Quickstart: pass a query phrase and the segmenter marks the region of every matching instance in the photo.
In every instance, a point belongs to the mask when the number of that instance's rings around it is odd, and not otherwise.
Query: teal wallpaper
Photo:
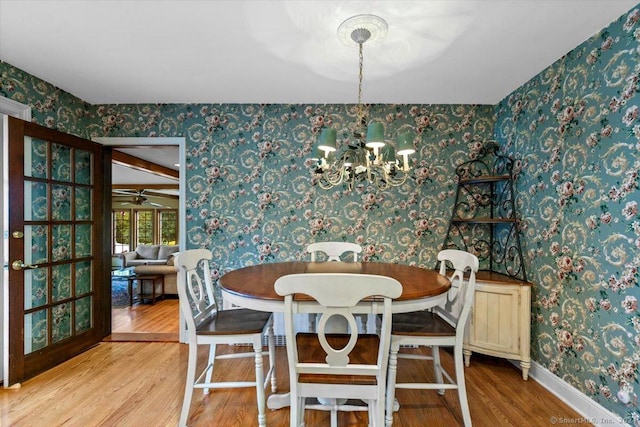
[[[404,186],[383,193],[363,185],[351,193],[339,189],[324,191],[312,185],[307,159],[319,128],[324,124],[336,127],[342,140],[350,135],[354,122],[355,105],[271,105],[253,104],[91,105],[4,62],[0,62],[0,95],[31,105],[35,122],[85,137],[100,136],[184,136],[187,141],[187,246],[213,250],[217,275],[244,265],[302,258],[307,243],[333,239],[355,241],[364,246],[364,259],[432,266],[446,230],[454,192],[453,169],[473,155],[485,141],[496,137],[504,152],[516,158],[518,200],[528,275],[533,283],[532,347],[533,359],[629,423],[638,423],[638,371],[640,339],[640,315],[637,308],[640,231],[638,172],[640,165],[640,12],[633,10],[562,58],[495,106],[446,105],[373,105],[368,117],[383,120],[390,135],[409,126],[415,131],[417,152],[414,158],[414,179]]]
[[[85,122],[94,107],[74,96],[28,73],[0,60],[0,96],[8,98],[30,106],[32,110],[32,121],[41,125],[86,138],[88,137]]]
[[[342,187],[327,192],[313,185],[310,158],[321,124],[339,128],[339,144],[351,137],[356,120],[354,105],[114,105],[98,107],[88,126],[90,135],[140,135],[185,136],[187,140],[187,239],[189,247],[206,247],[213,251],[216,271],[221,272],[256,263],[300,259],[305,258],[304,249],[310,242],[330,240],[355,241],[364,247],[363,260],[405,263],[433,267],[451,211],[454,167],[492,136],[495,120],[493,106],[419,106],[387,105],[370,107],[370,117],[383,119],[390,135],[409,126],[416,131],[415,178],[403,186],[382,192],[369,185],[361,185],[350,193]]]
[[[506,152],[520,160],[517,188],[529,277],[534,284],[532,308],[532,358],[631,424],[640,424],[638,408],[640,348],[640,314],[638,310],[640,251],[639,181],[640,155],[640,9],[636,8],[573,50],[500,102],[496,130],[497,140]]]

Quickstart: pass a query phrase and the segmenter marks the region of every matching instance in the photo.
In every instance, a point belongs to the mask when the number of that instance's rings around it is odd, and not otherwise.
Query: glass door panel
[[[44,348],[49,344],[47,330],[48,332],[47,310],[41,310],[32,312],[25,315],[25,328],[24,351],[25,355],[29,354]]]
[[[52,205],[52,220],[57,221],[69,221],[71,218],[71,187],[66,185],[56,185],[52,185],[52,200],[54,201]]]
[[[89,224],[77,224],[75,227],[75,258],[79,258],[88,257],[92,255],[92,243],[91,239],[92,233],[92,226]]]
[[[38,264],[47,262],[49,253],[48,248],[48,228],[41,225],[36,225],[32,226],[24,226],[24,259],[26,264]]]
[[[80,221],[87,221],[92,219],[92,193],[90,188],[85,188],[81,187],[75,189],[75,220]]]
[[[48,268],[37,268],[35,269],[25,270],[24,275],[24,291],[25,300],[24,309],[29,310],[41,307],[47,304],[48,298]]]
[[[70,147],[53,143],[51,144],[52,156],[51,180],[71,182],[72,166],[72,161],[71,156],[72,150]]]
[[[26,177],[47,179],[48,175],[48,145],[46,141],[32,138],[28,136],[24,138],[25,149],[24,147],[24,176]]]
[[[52,272],[52,283],[51,302],[57,302],[71,298],[71,264],[62,264],[60,265],[56,265],[51,268]]]
[[[27,221],[44,221],[48,219],[48,206],[49,202],[48,195],[48,185],[42,182],[37,182],[25,180],[24,185],[24,219]]]

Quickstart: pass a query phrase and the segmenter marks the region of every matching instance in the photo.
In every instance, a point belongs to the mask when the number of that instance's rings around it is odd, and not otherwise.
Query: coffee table
[[[131,285],[133,280],[138,280],[139,288],[139,302],[144,304],[144,300],[150,300],[150,303],[153,305],[157,299],[164,299],[165,290],[164,283],[164,275],[135,275],[129,278],[129,288],[131,293]],[[145,282],[150,282],[151,288],[151,293],[144,293],[145,289]],[[159,293],[157,292],[158,284],[161,285],[161,289]]]
[[[165,290],[164,283],[164,276],[157,274],[152,275],[150,274],[142,275],[136,274],[133,267],[117,270],[112,272],[112,276],[123,280],[126,279],[128,283],[128,290],[130,306],[133,306],[134,300],[133,283],[138,280],[139,288],[139,293],[138,302],[144,303],[144,300],[149,300],[153,305],[157,299],[164,299]],[[151,289],[151,293],[144,293],[145,287],[145,282],[150,282]],[[160,284],[160,292],[157,291]]]

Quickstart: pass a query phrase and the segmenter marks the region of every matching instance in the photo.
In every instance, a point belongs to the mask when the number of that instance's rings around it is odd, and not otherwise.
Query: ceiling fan
[[[168,197],[167,195],[159,193],[150,193],[143,189],[141,189],[134,192],[126,190],[113,190],[113,193],[126,196],[126,199],[122,203],[122,205],[127,205],[131,204],[139,206],[145,205],[144,204],[162,208],[169,208],[171,207],[157,203],[149,201],[146,195],[154,196],[159,197]],[[117,196],[117,194],[114,198],[115,201],[120,201],[124,196]]]

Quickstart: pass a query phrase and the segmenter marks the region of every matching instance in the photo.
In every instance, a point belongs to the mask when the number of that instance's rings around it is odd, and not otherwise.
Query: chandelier
[[[357,129],[354,133],[355,141],[338,149],[336,147],[337,129],[328,126],[321,130],[317,145],[315,169],[315,180],[322,189],[329,189],[345,183],[350,191],[360,182],[368,182],[382,191],[392,186],[399,186],[405,183],[410,171],[408,155],[415,153],[412,132],[399,134],[395,146],[385,138],[384,125],[378,121],[371,121],[367,124],[366,112],[362,100],[363,62],[363,46],[365,42],[380,39],[385,36],[388,28],[386,21],[378,16],[365,14],[352,17],[344,21],[338,28],[338,37],[345,44],[357,43],[359,50],[359,75],[357,117]],[[366,126],[366,133],[362,131]]]

